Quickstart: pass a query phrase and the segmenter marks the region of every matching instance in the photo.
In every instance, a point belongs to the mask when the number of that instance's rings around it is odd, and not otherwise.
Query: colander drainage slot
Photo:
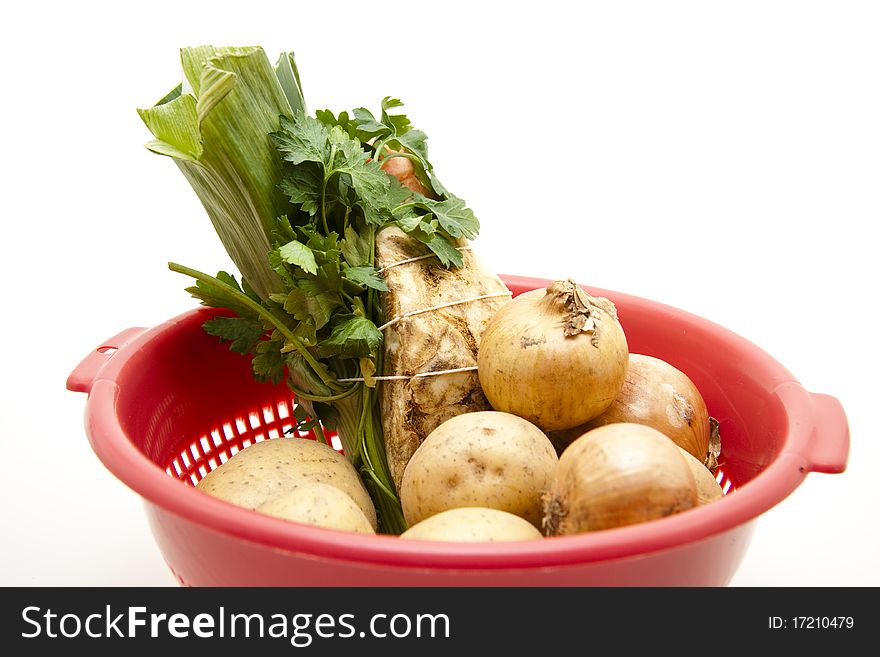
[[[290,436],[311,439],[315,438],[314,431],[297,431],[294,416],[295,400],[283,399],[238,413],[208,429],[189,442],[182,444],[179,452],[170,457],[165,470],[168,475],[189,484],[195,485],[208,474],[240,451],[258,442]],[[342,442],[333,432],[326,432],[331,446],[342,452]]]

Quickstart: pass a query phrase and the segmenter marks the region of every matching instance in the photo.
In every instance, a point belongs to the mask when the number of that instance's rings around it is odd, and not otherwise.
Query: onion
[[[630,354],[626,378],[618,395],[604,412],[585,424],[570,430],[551,434],[550,438],[558,450],[589,430],[612,423],[627,422],[642,424],[655,428],[696,458],[702,463],[706,462],[710,436],[710,423],[707,407],[699,391],[687,375],[661,359],[641,354]]]
[[[685,459],[694,477],[697,489],[698,503],[701,505],[717,500],[724,496],[723,490],[718,482],[707,467],[687,451],[679,447],[680,452]]]
[[[561,456],[549,492],[545,495],[543,527],[547,535],[565,535],[630,525],[663,517],[694,507],[698,504],[696,484],[691,470],[676,446],[660,432],[647,426],[630,423],[617,423],[594,429],[571,443]]]
[[[571,280],[554,282],[546,288],[523,293],[504,305],[490,320],[481,340],[477,359],[479,382],[493,409],[518,415],[546,431],[566,429],[582,424],[603,412],[617,396],[624,382],[628,359],[628,349],[624,332],[617,319],[615,307],[609,300],[590,296]]]

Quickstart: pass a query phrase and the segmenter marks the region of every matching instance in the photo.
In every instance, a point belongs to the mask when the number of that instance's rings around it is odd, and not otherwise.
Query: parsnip
[[[499,308],[509,301],[505,284],[482,264],[474,251],[467,248],[462,249],[464,265],[457,269],[444,268],[424,245],[395,226],[389,226],[378,232],[376,239],[377,264],[389,289],[381,298],[386,323],[398,319],[384,329],[383,375],[402,375],[411,377],[416,374],[475,367],[480,340],[489,320]],[[492,409],[482,391],[475,369],[461,372],[381,382],[380,401],[387,459],[395,484],[399,491],[404,469],[412,455],[429,433],[447,419],[466,412]],[[404,264],[397,263],[422,256],[430,256]],[[435,307],[459,301],[463,302],[440,308]],[[405,313],[427,310],[405,317]]]

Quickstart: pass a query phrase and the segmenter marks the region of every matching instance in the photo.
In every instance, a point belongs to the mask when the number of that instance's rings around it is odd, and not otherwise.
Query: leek
[[[269,134],[279,128],[279,115],[292,116],[293,109],[275,71],[260,47],[225,48],[203,47],[181,49],[185,81],[152,108],[137,111],[156,139],[146,145],[152,152],[172,157],[199,197],[225,249],[243,277],[262,299],[283,290],[283,283],[268,263],[271,228],[275,219],[286,211],[288,202],[278,189],[282,176],[282,163],[269,140]],[[285,82],[291,93],[295,86],[302,106],[296,75]],[[285,66],[292,67],[292,59],[284,55]]]

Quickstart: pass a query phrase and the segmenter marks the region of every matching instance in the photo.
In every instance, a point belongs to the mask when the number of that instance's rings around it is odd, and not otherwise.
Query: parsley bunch
[[[258,215],[259,222],[234,212],[210,212],[212,208],[249,207],[233,182],[240,169],[248,164],[228,157],[214,170],[187,176],[199,195],[216,194],[219,189],[235,198],[211,200],[208,210],[239,270],[263,281],[256,290],[247,276],[239,280],[225,271],[213,276],[170,262],[170,269],[196,278],[195,285],[187,289],[204,304],[232,310],[233,316],[216,316],[203,327],[210,334],[228,342],[232,351],[251,355],[254,376],[265,381],[286,381],[297,397],[296,417],[298,430],[310,428],[323,440],[323,428],[336,429],[346,455],[360,471],[377,507],[381,532],[398,533],[406,528],[386,459],[375,375],[382,370],[382,333],[379,327],[384,323],[378,294],[388,290],[374,260],[376,230],[392,224],[424,243],[446,267],[462,266],[462,254],[456,249],[460,239],[474,239],[480,224],[462,200],[454,196],[439,183],[427,155],[425,133],[413,128],[407,116],[390,111],[402,107],[401,101],[386,96],[378,118],[364,107],[336,115],[326,109],[307,115],[299,86],[299,77],[290,54],[282,55],[283,66],[269,80],[265,74],[252,79],[239,73],[233,84],[253,86],[236,90],[251,103],[286,95],[292,99],[287,110],[276,115],[277,129],[267,132],[263,147],[269,150],[279,173],[270,190],[265,180],[255,193],[273,201],[272,210]],[[428,196],[403,186],[382,168],[382,163],[395,156],[411,159],[416,177]],[[247,113],[223,124],[225,131],[247,130]],[[256,232],[252,244],[267,244],[267,247],[251,247],[235,235]],[[212,139],[235,141],[236,134],[212,133]],[[207,65],[217,69],[219,59],[206,58]],[[267,107],[254,108],[265,118]],[[261,150],[257,155],[264,161],[268,155]],[[258,87],[269,85],[272,93]]]

